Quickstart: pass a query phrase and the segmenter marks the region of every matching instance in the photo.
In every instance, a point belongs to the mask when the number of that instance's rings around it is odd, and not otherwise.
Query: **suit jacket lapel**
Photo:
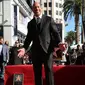
[[[46,20],[45,15],[42,15],[42,17],[40,27],[40,32],[42,32],[42,29]],[[34,28],[35,26],[37,31],[37,24],[35,19],[34,17],[32,23]]]
[[[45,21],[45,15],[42,15],[42,17],[40,27],[40,32],[42,32],[42,29],[44,25]]]
[[[35,28],[36,23],[37,25],[35,18],[33,18],[33,25]]]
[[[37,24],[35,18],[33,18],[32,24],[33,28],[36,28],[34,29],[32,30],[37,30]]]

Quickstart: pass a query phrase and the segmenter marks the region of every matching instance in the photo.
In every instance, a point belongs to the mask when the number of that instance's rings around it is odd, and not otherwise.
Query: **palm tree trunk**
[[[78,44],[79,44],[80,39],[79,28],[79,14],[76,14],[75,17],[75,28],[76,34],[75,32],[76,36],[76,40],[75,40],[77,45]]]

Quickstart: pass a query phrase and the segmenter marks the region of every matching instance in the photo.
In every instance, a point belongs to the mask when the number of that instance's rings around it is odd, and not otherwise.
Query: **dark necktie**
[[[37,24],[39,24],[41,20],[39,16],[37,19]]]
[[[40,24],[41,20],[39,16],[36,20],[37,26],[37,30],[39,34],[40,31]]]

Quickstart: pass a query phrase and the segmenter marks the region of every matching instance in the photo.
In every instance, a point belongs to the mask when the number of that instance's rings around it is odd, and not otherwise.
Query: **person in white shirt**
[[[4,66],[6,66],[9,60],[9,50],[8,46],[4,44],[3,36],[2,38],[0,35],[0,78],[3,79],[4,77]]]

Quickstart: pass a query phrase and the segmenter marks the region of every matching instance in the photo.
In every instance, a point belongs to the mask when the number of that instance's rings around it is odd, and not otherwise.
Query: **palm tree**
[[[82,8],[81,3],[82,5],[81,0],[65,0],[64,5],[63,3],[63,8],[65,21],[67,21],[68,16],[70,16],[70,19],[73,15],[74,16],[75,24],[76,38],[76,44],[78,44],[79,40],[79,16],[81,13],[81,6]]]
[[[68,46],[72,45],[74,40],[75,40],[76,36],[75,38],[75,32],[74,31],[70,31],[67,33],[67,37],[66,35],[65,40],[68,44]]]

